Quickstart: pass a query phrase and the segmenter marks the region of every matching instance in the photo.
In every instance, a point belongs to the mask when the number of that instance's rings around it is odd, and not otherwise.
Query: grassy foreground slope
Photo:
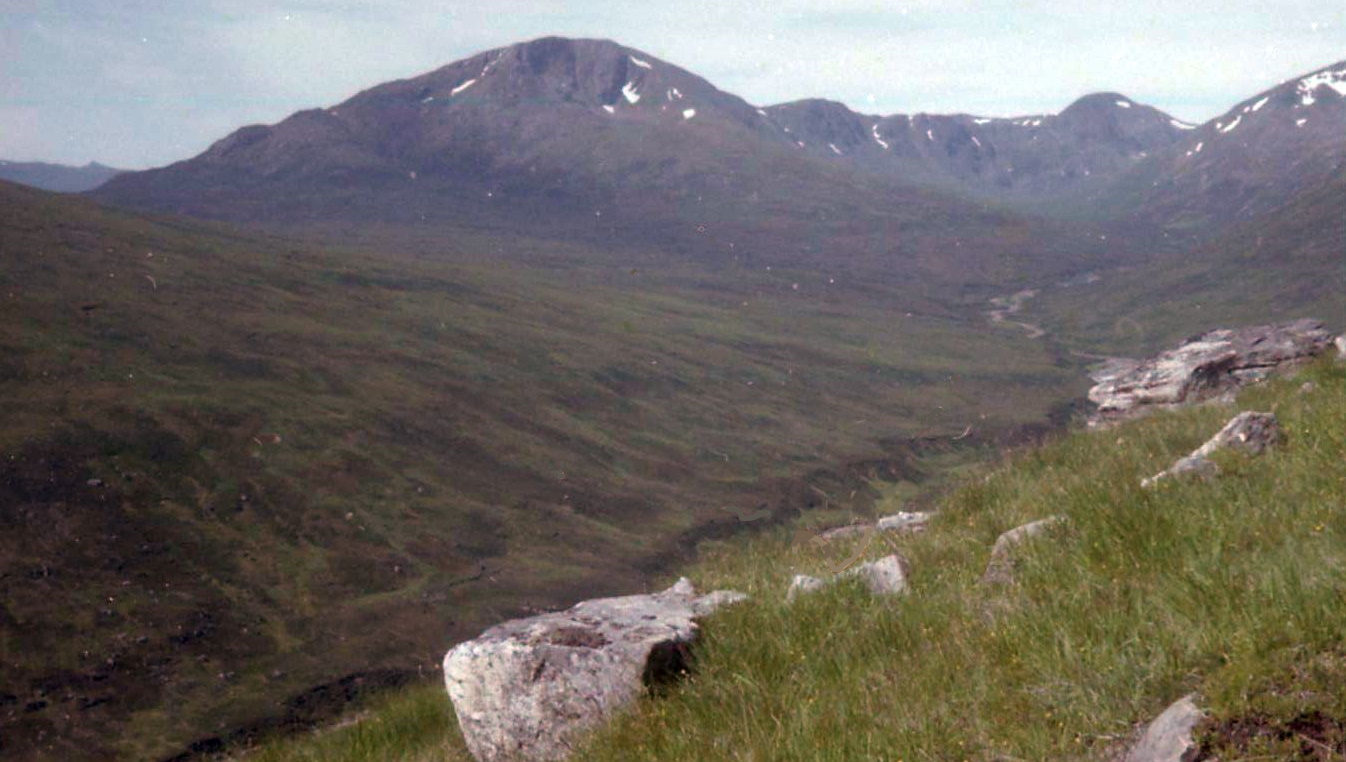
[[[913,563],[912,592],[901,600],[872,598],[856,587],[838,586],[786,606],[783,595],[791,574],[821,572],[824,563],[852,550],[792,545],[785,532],[722,545],[692,573],[701,586],[745,589],[754,599],[707,621],[697,674],[667,697],[648,700],[598,735],[577,760],[1103,760],[1116,758],[1138,727],[1182,695],[1196,690],[1213,716],[1200,730],[1204,759],[1339,759],[1346,751],[1346,477],[1346,367],[1322,361],[1295,378],[1244,391],[1236,406],[1210,406],[1157,416],[1110,430],[1073,433],[1045,447],[1013,453],[948,496],[930,530],[869,549],[871,557],[898,550]],[[312,738],[281,741],[246,756],[264,762],[469,759],[455,735],[451,708],[440,686],[428,684],[387,701],[348,725]],[[1285,443],[1257,460],[1225,453],[1219,478],[1174,482],[1146,491],[1138,482],[1187,453],[1220,427],[1237,409],[1274,410],[1285,428]],[[1052,537],[1027,546],[1014,587],[986,589],[977,584],[995,538],[1008,528],[1054,514],[1069,519]],[[1315,381],[1317,390],[1300,392],[1304,380]]]

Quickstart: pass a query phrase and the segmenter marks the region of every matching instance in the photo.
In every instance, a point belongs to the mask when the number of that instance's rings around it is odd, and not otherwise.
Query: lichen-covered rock
[[[865,563],[835,575],[825,580],[807,575],[795,575],[787,592],[787,601],[792,601],[800,595],[818,590],[828,585],[844,579],[859,578],[872,595],[892,595],[903,594],[908,591],[907,574],[907,564],[900,556],[893,554],[871,562]]]
[[[1148,726],[1140,740],[1127,754],[1124,762],[1189,762],[1197,756],[1199,748],[1193,737],[1193,730],[1206,715],[1195,705],[1194,696],[1188,695],[1171,705]]]
[[[1218,466],[1208,458],[1217,451],[1226,448],[1234,448],[1257,456],[1281,439],[1281,431],[1276,417],[1273,413],[1242,412],[1229,421],[1218,433],[1196,450],[1176,462],[1168,469],[1142,481],[1142,487],[1150,487],[1165,479],[1180,475],[1197,473],[1205,475],[1218,474]]]
[[[1000,535],[993,546],[990,560],[982,578],[982,584],[1007,584],[1013,582],[1016,551],[1021,544],[1044,533],[1052,527],[1063,522],[1065,518],[1058,516],[1053,516],[1014,528]]]
[[[1265,378],[1272,373],[1324,352],[1331,346],[1333,338],[1318,320],[1302,320],[1284,324],[1212,331],[1190,339],[1177,348],[1143,361],[1113,360],[1094,369],[1092,376],[1096,383],[1089,392],[1089,399],[1099,406],[1095,423],[1129,416],[1150,408],[1174,406],[1206,398],[1245,384]]]
[[[583,735],[638,697],[645,688],[674,679],[686,671],[691,647],[697,638],[696,618],[747,596],[725,590],[698,597],[691,583],[684,579],[661,593],[584,601],[565,611],[511,621],[492,627],[476,639],[455,646],[444,658],[444,677],[468,749],[479,762],[564,759]]]

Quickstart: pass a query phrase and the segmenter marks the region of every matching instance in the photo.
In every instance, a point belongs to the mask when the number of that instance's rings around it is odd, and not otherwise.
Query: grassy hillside
[[[0,184],[0,400],[0,749],[10,758],[149,758],[262,720],[311,718],[358,687],[341,677],[364,672],[363,684],[396,682],[438,663],[444,644],[526,610],[638,587],[686,557],[698,539],[743,531],[735,514],[766,508],[779,520],[809,510],[841,515],[870,510],[865,478],[880,472],[919,474],[918,453],[974,427],[966,443],[986,443],[1025,424],[1039,425],[1084,384],[1046,345],[985,321],[982,295],[929,291],[901,275],[660,261],[658,250],[581,247],[478,230],[403,249],[330,247],[240,234],[228,228],[114,212],[83,201]]]
[[[1346,755],[1346,534],[1346,480],[1339,467],[1346,455],[1346,366],[1322,362],[1294,378],[1245,391],[1234,406],[1209,406],[1150,418],[1110,430],[1074,433],[1043,448],[1013,453],[948,496],[928,533],[886,541],[869,556],[899,550],[913,563],[912,593],[902,600],[872,598],[855,587],[835,587],[786,606],[783,595],[791,573],[813,573],[851,549],[801,550],[785,534],[724,544],[692,572],[699,584],[750,591],[753,601],[718,614],[707,623],[696,675],[666,698],[646,700],[575,756],[587,760],[1112,760],[1142,724],[1180,696],[1196,690],[1213,716],[1200,730],[1204,759],[1328,760]],[[469,759],[455,736],[451,709],[441,686],[431,684],[386,701],[344,726],[315,737],[278,742],[243,757],[264,762]],[[1237,409],[1274,410],[1284,426],[1287,442],[1258,459],[1223,454],[1221,476],[1142,490],[1138,482],[1192,449],[1220,427]],[[976,583],[999,532],[1051,514],[1068,518],[1052,538],[1026,546],[1016,586],[986,589]],[[1300,392],[1304,380],[1316,382],[1316,391]]]
[[[1159,258],[1143,266],[1103,272],[1101,280],[1088,285],[1044,289],[1027,311],[1067,342],[1096,352],[1139,354],[1167,346],[1185,336],[1207,329],[1237,324],[1282,321],[1311,315],[1340,327],[1346,321],[1346,173],[1291,199],[1277,211],[1232,227],[1214,241],[1196,249]]]

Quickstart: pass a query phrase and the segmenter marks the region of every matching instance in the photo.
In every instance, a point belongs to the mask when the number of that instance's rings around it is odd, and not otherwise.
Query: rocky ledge
[[[1284,324],[1215,330],[1188,339],[1178,347],[1146,360],[1115,359],[1095,368],[1091,375],[1096,384],[1089,392],[1089,399],[1099,407],[1093,425],[1132,416],[1152,409],[1171,407],[1214,397],[1297,365],[1328,350],[1334,343],[1334,337],[1320,321],[1306,319]]]

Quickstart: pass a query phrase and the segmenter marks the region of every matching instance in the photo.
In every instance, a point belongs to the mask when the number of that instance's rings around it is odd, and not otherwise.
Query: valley
[[[895,487],[924,495],[956,467],[1058,430],[1082,413],[1090,358],[1147,352],[1213,326],[1310,316],[1345,324],[1346,65],[1337,64],[1274,87],[1205,125],[1191,125],[1115,92],[1084,95],[1059,113],[998,120],[968,115],[865,115],[817,98],[759,108],[690,72],[617,42],[549,37],[485,52],[277,122],[240,128],[197,156],[162,168],[118,174],[83,197],[0,183],[0,400],[6,400],[0,448],[0,755],[8,759],[153,759],[200,753],[326,720],[365,689],[433,678],[446,646],[510,617],[646,587],[696,558],[699,545],[790,524],[871,516]]]

